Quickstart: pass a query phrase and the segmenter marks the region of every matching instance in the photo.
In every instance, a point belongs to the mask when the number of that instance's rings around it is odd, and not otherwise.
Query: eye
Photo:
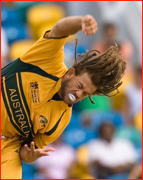
[[[82,89],[82,88],[81,84],[78,84],[78,88],[81,89]]]
[[[84,96],[88,96],[88,94],[84,92]]]

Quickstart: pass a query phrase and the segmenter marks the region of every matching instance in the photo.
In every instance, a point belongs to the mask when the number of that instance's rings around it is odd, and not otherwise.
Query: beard
[[[67,93],[67,90],[69,86],[70,81],[71,80],[67,79],[63,82],[62,81],[61,88],[61,97],[63,101],[65,101]]]
[[[72,105],[74,102],[69,99],[69,93],[72,93],[77,99],[76,93],[73,91],[69,91],[70,87],[71,82],[70,84],[71,80],[69,79],[67,79],[61,83],[61,97],[64,102],[70,105]]]

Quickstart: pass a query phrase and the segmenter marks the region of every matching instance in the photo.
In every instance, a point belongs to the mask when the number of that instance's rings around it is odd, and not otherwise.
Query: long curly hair
[[[79,54],[77,55],[83,58],[79,61],[77,61],[76,56],[77,42],[78,40],[76,38],[75,53],[75,62],[73,66],[73,67],[75,70],[75,76],[80,75],[86,72],[88,73],[90,77],[93,84],[94,85],[98,88],[97,89],[92,95],[97,95],[106,96],[110,97],[115,95],[119,93],[118,87],[122,84],[121,79],[123,76],[125,71],[126,65],[126,61],[124,61],[121,53],[118,48],[117,44],[113,45],[115,46],[110,46],[107,50],[107,51],[102,54],[97,50],[91,50],[84,54]],[[110,93],[115,90],[118,92],[114,93],[116,94],[110,95]],[[89,95],[90,102],[93,103],[94,103],[91,98]]]

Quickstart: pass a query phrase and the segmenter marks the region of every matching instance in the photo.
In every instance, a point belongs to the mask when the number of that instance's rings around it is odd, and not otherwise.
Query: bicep
[[[58,33],[58,29],[57,31],[55,25],[51,30],[47,36],[46,34],[46,37],[51,38],[58,38],[62,36],[59,34]]]
[[[63,47],[66,41],[66,38],[63,37],[59,38],[53,37],[49,37],[49,33],[52,31],[46,31],[44,35],[34,44],[33,45],[28,51],[21,56],[20,57],[21,60],[27,63],[30,63],[36,65],[36,61],[37,63],[38,61],[47,63],[57,59],[62,55],[63,51]]]
[[[66,37],[69,35],[67,34],[66,36],[65,31],[61,30],[63,29],[63,25],[59,23],[61,22],[60,21],[56,23],[51,30],[48,35],[49,38],[59,38]]]

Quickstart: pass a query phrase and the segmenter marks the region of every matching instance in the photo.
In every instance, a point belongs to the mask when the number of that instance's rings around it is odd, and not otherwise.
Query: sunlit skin
[[[65,75],[62,80],[61,87],[60,91],[58,93],[62,100],[66,103],[70,105],[79,101],[80,101],[86,97],[94,93],[97,89],[92,83],[92,82],[88,73],[84,73],[78,76],[75,76],[75,69],[73,68],[71,68]],[[76,101],[73,102],[69,97],[69,93],[73,94],[76,97]]]

